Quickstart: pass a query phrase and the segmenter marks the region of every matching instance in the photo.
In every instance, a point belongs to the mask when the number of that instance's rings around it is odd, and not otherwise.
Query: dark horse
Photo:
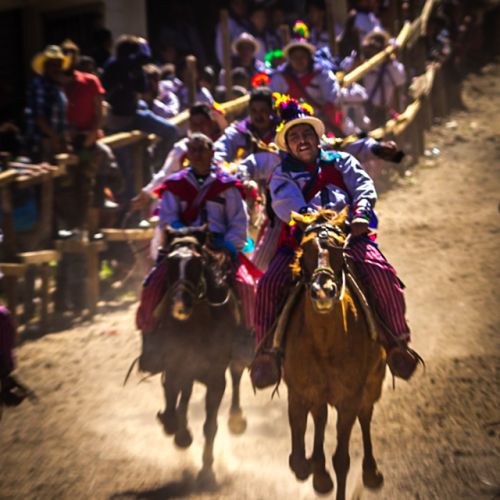
[[[379,399],[385,372],[385,351],[377,340],[375,331],[364,312],[363,298],[356,290],[357,284],[350,267],[345,232],[346,212],[338,215],[330,211],[323,211],[318,214],[303,216],[296,214],[292,217],[303,229],[304,235],[292,270],[302,278],[295,294],[296,300],[285,329],[286,339],[284,358],[284,374],[288,389],[288,408],[292,439],[292,450],[289,460],[290,466],[298,479],[305,480],[312,472],[314,489],[321,494],[332,490],[333,482],[325,468],[324,441],[328,404],[337,408],[337,447],[332,460],[337,478],[337,500],[345,499],[346,478],[349,467],[349,441],[353,425],[357,418],[361,425],[364,447],[363,480],[366,487],[377,488],[383,484],[383,475],[379,472],[372,450],[370,425],[374,404]],[[309,412],[313,417],[315,429],[313,451],[310,460],[305,457],[304,435]]]
[[[239,311],[238,304],[230,285],[232,269],[230,257],[226,253],[212,250],[205,243],[207,235],[204,228],[187,228],[179,231],[165,230],[166,256],[163,264],[166,268],[166,293],[154,312],[159,321],[159,330],[164,335],[165,367],[162,378],[166,404],[165,411],[157,415],[167,435],[174,435],[175,444],[183,449],[191,445],[192,439],[187,420],[187,410],[194,382],[198,381],[206,386],[206,419],[204,425],[205,446],[203,453],[203,466],[199,474],[199,480],[213,482],[215,478],[212,467],[213,461],[213,448],[217,427],[218,410],[225,390],[225,371],[230,366],[233,385],[233,397],[228,425],[233,433],[242,433],[247,426],[239,404],[239,384],[245,364],[232,360],[233,338],[239,326]]]

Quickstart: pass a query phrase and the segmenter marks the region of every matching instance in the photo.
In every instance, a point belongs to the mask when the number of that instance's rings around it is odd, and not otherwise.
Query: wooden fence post
[[[327,25],[329,41],[329,45],[330,51],[332,56],[336,56],[338,52],[336,36],[335,29],[335,16],[333,4],[334,0],[326,0],[326,7]]]
[[[48,309],[50,298],[49,290],[50,280],[50,270],[49,263],[45,262],[41,265],[41,327],[43,332],[47,332],[49,323],[49,314]]]
[[[16,237],[14,225],[12,200],[10,183],[0,187],[0,195],[1,207],[3,218],[3,222],[2,226],[3,232],[3,245],[5,258],[10,261],[14,260],[16,253]]]
[[[134,174],[134,187],[135,193],[140,193],[144,185],[144,163],[145,145],[147,141],[147,138],[139,141],[131,146],[132,150],[133,176]]]
[[[284,46],[289,42],[291,38],[290,29],[288,25],[286,24],[281,24],[278,29],[282,44]]]
[[[222,9],[220,15],[221,31],[222,35],[223,51],[224,82],[226,90],[226,101],[232,100],[232,86],[231,63],[231,50],[229,28],[229,13],[227,9]]]
[[[186,77],[188,88],[188,98],[189,106],[192,106],[196,100],[198,75],[197,74],[197,61],[195,55],[187,55],[186,58]]]

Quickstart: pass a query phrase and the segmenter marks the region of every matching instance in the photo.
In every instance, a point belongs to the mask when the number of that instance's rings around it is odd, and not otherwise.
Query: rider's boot
[[[393,376],[405,380],[409,380],[415,372],[417,367],[420,363],[424,365],[424,361],[419,354],[408,346],[408,342],[404,341],[400,341],[397,343],[392,343],[384,346],[387,353],[387,364]]]
[[[159,329],[147,332],[142,332],[142,346],[141,353],[138,360],[138,364],[140,372],[147,372],[153,375],[161,372],[165,370],[165,361],[166,353],[164,344],[164,340]]]
[[[258,350],[250,367],[250,376],[254,388],[260,389],[264,389],[268,387],[275,386],[281,381],[281,352],[274,348],[265,346]]]
[[[0,378],[0,407],[3,403],[6,406],[18,406],[23,400],[29,396],[29,390],[16,380],[16,378],[11,375],[7,375],[7,376]]]

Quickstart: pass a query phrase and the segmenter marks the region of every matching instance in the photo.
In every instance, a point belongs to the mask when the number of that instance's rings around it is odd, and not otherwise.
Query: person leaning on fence
[[[392,56],[364,75],[363,80],[363,84],[368,95],[367,106],[367,113],[372,123],[373,128],[379,127],[384,125],[388,119],[395,117],[402,107],[402,95],[403,87],[406,81],[406,77],[404,66]],[[387,32],[380,30],[374,30],[367,35],[363,41],[362,46],[363,57],[367,60],[383,50],[390,44],[390,38]]]
[[[253,35],[246,32],[244,32],[236,38],[232,45],[233,57],[230,65],[234,68],[243,68],[248,78],[248,83],[255,75],[266,71],[266,67],[263,61],[256,58],[256,56],[261,50],[260,44]],[[225,71],[223,68],[219,75],[219,84],[223,85],[225,82]]]
[[[116,57],[109,59],[104,68],[102,82],[106,91],[106,98],[112,108],[107,121],[107,128],[110,133],[125,131],[138,130],[148,133],[154,133],[160,140],[160,144],[156,148],[153,162],[158,167],[162,165],[177,136],[177,131],[176,127],[163,118],[158,116],[148,109],[140,109],[139,100],[141,94],[147,91],[147,76],[142,65],[149,63],[151,59],[151,52],[146,40],[130,35],[122,35],[118,40],[116,47]],[[126,177],[131,177],[129,169],[121,165],[126,172]],[[132,181],[128,179],[127,188],[131,192]]]
[[[80,49],[72,40],[65,40],[61,46],[63,52],[70,60],[69,66],[64,75],[64,89],[68,104],[68,111],[67,115],[70,139],[74,154],[78,156],[78,164],[68,170],[68,175],[57,181],[56,210],[66,229],[78,231],[89,229],[90,210],[92,206],[98,165],[97,154],[98,145],[97,140],[102,137],[103,97],[105,92],[97,75],[81,72],[75,69],[79,63]]]
[[[250,25],[250,32],[255,38],[259,44],[259,49],[256,54],[256,58],[264,63],[267,52],[280,48],[280,40],[276,33],[269,29],[269,17],[268,8],[262,3],[254,2],[251,8],[249,17]]]
[[[338,132],[342,126],[342,118],[339,108],[340,88],[334,73],[323,66],[314,62],[314,55],[317,49],[308,41],[309,29],[301,20],[294,25],[294,38],[284,47],[283,52],[287,62],[272,74],[270,87],[275,92],[288,95],[298,100],[303,100],[312,106],[320,116],[324,117],[328,128]]]
[[[417,364],[417,358],[407,346],[410,338],[410,330],[405,318],[405,305],[403,289],[394,269],[379,251],[378,246],[368,237],[369,229],[377,196],[373,182],[355,158],[346,153],[322,150],[320,140],[325,131],[324,124],[311,114],[311,110],[284,95],[277,103],[278,113],[283,119],[277,133],[275,142],[285,154],[271,177],[270,186],[273,210],[285,225],[280,247],[258,285],[255,309],[255,319],[256,339],[259,349],[252,367],[252,379],[257,388],[273,385],[279,381],[279,352],[267,349],[272,339],[272,326],[292,284],[292,271],[290,266],[294,258],[294,252],[300,241],[300,231],[289,229],[287,225],[291,219],[292,212],[305,214],[316,211],[317,207],[328,208],[339,212],[347,207],[349,211],[351,237],[349,251],[364,286],[388,333],[381,340],[389,354],[388,363],[394,375],[409,379]]]
[[[156,115],[166,119],[170,118],[179,112],[176,110],[175,108],[164,103],[161,97],[166,98],[165,92],[162,94],[160,89],[161,71],[159,67],[153,64],[148,64],[143,67],[146,74],[146,90],[142,94],[142,99],[140,102],[141,109],[149,109]]]
[[[250,31],[250,25],[247,19],[248,9],[246,0],[229,0],[229,10],[228,24],[229,38],[231,44],[241,33]],[[220,65],[224,65],[224,57],[222,29],[222,25],[220,22],[216,28],[215,52]]]
[[[67,113],[67,100],[62,87],[64,72],[70,65],[70,58],[65,55],[59,46],[50,45],[32,59],[32,68],[35,75],[28,88],[25,112],[26,116],[26,143],[29,155],[34,162],[52,161],[55,154],[66,151],[68,142]]]
[[[199,227],[206,224],[210,237],[210,245],[212,249],[230,253],[235,273],[234,287],[241,304],[243,322],[246,328],[252,328],[255,285],[255,278],[261,274],[240,253],[247,241],[248,216],[241,192],[240,182],[213,164],[213,143],[209,137],[196,132],[190,136],[188,143],[188,167],[168,177],[157,192],[161,199],[159,209],[159,226],[162,231],[166,228],[180,229],[184,227]],[[163,260],[165,253],[160,251],[157,260],[157,264],[145,281],[136,318],[138,327],[143,333],[143,352],[140,359],[140,368],[146,371],[156,371],[155,367],[162,367],[158,359],[159,354],[151,345],[157,336],[152,334],[157,327],[158,321],[153,314],[155,309],[165,292],[166,269]]]

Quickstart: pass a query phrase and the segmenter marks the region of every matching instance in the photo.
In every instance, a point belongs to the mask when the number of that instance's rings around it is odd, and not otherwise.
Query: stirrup
[[[256,389],[264,389],[268,387],[279,385],[281,378],[281,357],[280,352],[274,349],[268,349],[257,353],[250,367],[250,376],[253,388]]]
[[[410,379],[414,373],[418,365],[421,364],[425,367],[425,363],[422,357],[417,352],[406,345],[401,344],[389,350],[387,360],[387,364],[394,377],[398,377],[406,381]]]
[[[33,404],[39,400],[34,392],[11,375],[8,375],[0,381],[0,407],[3,403],[6,406],[17,406],[23,402],[26,399],[30,400]]]

